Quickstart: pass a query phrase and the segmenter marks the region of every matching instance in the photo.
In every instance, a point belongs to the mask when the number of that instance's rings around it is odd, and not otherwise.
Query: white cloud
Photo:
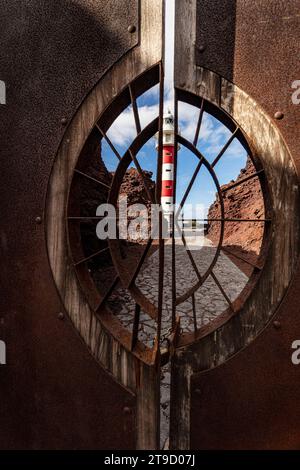
[[[199,115],[199,109],[194,106],[187,104],[188,103],[179,102],[178,109],[179,122],[180,134],[188,140],[193,141],[195,134],[197,124]]]
[[[131,109],[127,108],[126,110],[122,112],[114,122],[107,132],[108,136],[115,145],[122,145],[127,146],[133,140],[136,135],[136,133],[133,114]]]
[[[131,106],[122,112],[114,122],[110,128],[107,133],[108,136],[114,144],[128,147],[133,140],[137,136],[133,112]],[[149,106],[147,105],[139,107],[139,114],[141,126],[143,128],[155,118],[158,114],[158,104]]]
[[[205,113],[203,117],[199,138],[200,145],[205,147],[204,154],[212,157],[217,155],[229,138],[231,134],[229,130],[221,123],[216,122],[212,117]],[[115,121],[107,133],[114,144],[127,148],[136,136],[136,130],[132,107],[128,107]],[[181,134],[188,140],[193,141],[199,114],[199,109],[185,103],[179,103],[179,125]],[[139,111],[140,121],[143,128],[158,116],[158,102],[157,104],[140,106]],[[245,150],[236,138],[235,138],[226,152],[226,158],[240,158],[245,156]],[[173,105],[172,94],[172,90],[168,89],[166,94],[165,109],[172,109]]]
[[[239,159],[246,156],[247,154],[246,150],[244,148],[240,142],[236,139],[235,138],[226,152],[225,152],[227,160],[229,158]]]
[[[217,155],[231,136],[231,133],[221,122],[217,121],[208,114],[204,114],[201,128],[200,133],[199,140],[201,147],[204,146],[204,154],[212,157]],[[228,152],[231,147],[232,143],[229,148]]]

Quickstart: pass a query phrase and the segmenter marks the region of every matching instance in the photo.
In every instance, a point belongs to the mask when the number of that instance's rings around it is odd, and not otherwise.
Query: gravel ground
[[[195,300],[197,324],[198,328],[214,319],[228,307],[227,301],[210,275],[204,283],[195,293]],[[241,292],[247,282],[248,278],[225,254],[221,253],[214,268],[214,272],[230,300],[233,301]],[[176,288],[177,296],[183,295],[189,288],[196,284],[198,279],[184,246],[181,241],[176,241]],[[158,275],[159,255],[157,250],[147,258],[141,271],[136,281],[137,286],[148,299],[157,305],[158,287]],[[162,320],[162,340],[168,336],[171,325],[171,315],[172,249],[170,241],[165,244],[164,289]],[[129,292],[120,285],[110,297],[108,303],[125,327],[132,330],[135,302]],[[169,435],[170,363],[161,369],[161,446],[165,446]],[[194,260],[201,275],[206,272],[214,256],[216,248],[206,239],[204,246],[195,250],[195,246],[190,246]],[[141,311],[139,331],[139,340],[152,347],[156,331],[156,322],[148,316],[146,312]],[[177,307],[177,313],[180,317],[180,324],[183,332],[194,332],[194,326],[192,304],[193,299],[189,298]]]
[[[227,301],[210,275],[204,283],[195,293],[195,301],[197,324],[198,328],[214,319],[228,307]],[[249,279],[225,254],[221,253],[214,268],[214,272],[230,300],[233,301],[240,293]],[[158,250],[146,260],[136,281],[137,285],[145,296],[157,306],[158,293],[158,269],[159,261]],[[183,295],[189,288],[196,284],[198,279],[183,244],[176,244],[176,288],[177,296]],[[133,316],[135,302],[130,293],[120,285],[111,296],[109,303],[114,312],[126,327],[132,328]],[[172,280],[171,249],[171,244],[167,243],[165,247],[164,292],[162,320],[162,338],[168,335],[171,324],[171,284]],[[206,272],[214,256],[216,250],[208,240],[205,246],[198,250],[193,250],[192,255],[201,275]],[[155,335],[156,323],[148,314],[142,311],[140,319],[139,339],[151,347]],[[181,328],[185,332],[194,332],[192,305],[192,299],[190,298],[177,306],[177,313],[180,317]]]

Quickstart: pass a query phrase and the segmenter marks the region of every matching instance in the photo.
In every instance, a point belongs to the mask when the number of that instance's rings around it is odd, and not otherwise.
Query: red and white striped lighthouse
[[[168,223],[168,228],[169,232],[171,229],[174,199],[174,151],[175,147],[174,126],[174,119],[172,114],[169,110],[163,117],[163,125],[162,132],[163,130],[162,147],[162,173],[161,196],[161,205],[164,216]]]

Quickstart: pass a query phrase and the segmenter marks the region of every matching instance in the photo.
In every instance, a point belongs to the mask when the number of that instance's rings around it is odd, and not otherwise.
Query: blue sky
[[[204,114],[197,147],[209,162],[213,161],[232,133],[226,127],[212,116],[205,113]],[[235,138],[216,166],[215,171],[221,185],[235,179],[240,171],[245,166],[247,153]],[[131,107],[128,107],[116,120],[107,133],[122,156],[136,136],[135,124]],[[204,166],[202,166],[186,202],[188,204],[203,204],[206,210],[215,199],[216,188],[212,179]],[[177,188],[176,201],[180,202],[199,160],[183,146],[178,152],[177,173]],[[199,109],[184,103],[179,103],[178,109],[180,132],[186,139],[193,141],[199,113]],[[138,105],[142,128],[158,115],[158,90],[156,86],[138,99]],[[153,172],[154,181],[156,177],[157,153],[155,147],[155,139],[151,138],[144,146],[137,155],[140,164],[142,168]],[[102,156],[109,171],[115,171],[118,162],[115,156],[106,143],[102,140]],[[171,92],[167,89],[165,97],[166,106],[173,107]]]
[[[204,113],[197,147],[210,163],[227,141],[231,134],[226,127],[212,116]],[[166,17],[168,21],[165,30],[165,83],[164,104],[165,112],[168,108],[173,112],[174,107],[173,98],[174,28],[174,0],[166,0]],[[241,168],[245,167],[247,154],[240,144],[235,138],[229,147],[215,167],[215,171],[221,185],[227,183],[236,178]],[[107,133],[122,156],[136,136],[135,124],[131,105],[117,118]],[[206,169],[203,165],[185,204],[203,204],[206,212],[211,203],[215,200],[216,187]],[[176,201],[180,202],[192,176],[198,162],[197,158],[185,148],[181,148],[178,153],[177,170],[177,182]],[[144,93],[137,101],[142,129],[158,115],[158,85]],[[180,132],[186,139],[193,141],[199,113],[199,109],[184,103],[179,103],[178,113]],[[142,168],[153,172],[153,180],[156,176],[156,169],[157,153],[155,149],[155,141],[153,137],[146,143],[137,156]],[[102,139],[102,157],[109,171],[115,171],[118,162],[115,156],[106,143]]]

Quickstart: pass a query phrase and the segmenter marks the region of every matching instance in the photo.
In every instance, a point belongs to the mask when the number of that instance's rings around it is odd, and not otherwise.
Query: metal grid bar
[[[194,259],[192,255],[190,250],[188,249],[185,237],[183,231],[184,230],[181,230],[177,221],[176,219],[176,227],[180,233],[181,234],[181,238],[185,248],[190,260],[194,270],[197,276],[198,280],[202,283],[202,277],[198,269]]]
[[[174,97],[174,130],[175,134],[174,143],[174,176],[173,199],[172,226],[172,327],[174,330],[176,323],[176,269],[176,258],[175,231],[175,216],[174,212],[176,201],[177,175],[177,165],[178,143],[178,98],[176,89],[175,88]]]
[[[100,250],[99,250],[91,255],[84,258],[74,263],[74,266],[77,266],[98,256],[99,255],[109,250],[109,248],[107,247]]]
[[[187,188],[180,204],[180,208],[182,208],[188,196],[197,176],[199,172],[203,162],[203,157],[198,163],[198,164],[191,179]],[[180,209],[176,212],[178,213],[178,212]]]
[[[262,169],[258,171],[230,185],[223,189],[222,190],[223,194],[224,193],[230,190],[235,187],[239,186],[241,184],[245,183],[245,182],[250,180],[255,177],[257,177],[263,173],[264,173],[264,170]]]
[[[160,361],[160,346],[162,314],[163,304],[163,297],[164,275],[164,241],[162,237],[162,212],[160,209],[159,214],[159,265],[158,288],[158,305],[157,328],[155,343],[157,357],[155,359]],[[164,91],[164,73],[162,63],[160,66],[160,76],[159,117],[158,140],[157,159],[158,163],[158,167],[162,165],[163,134],[163,113]],[[161,168],[157,176],[157,186],[161,189],[161,180],[162,174]],[[159,195],[160,198],[160,192]]]
[[[119,275],[115,276],[115,277],[107,291],[101,300],[99,304],[96,309],[96,312],[100,312],[99,311],[104,304],[110,296],[115,288],[119,281]]]
[[[233,305],[231,301],[227,295],[213,271],[212,270],[210,274],[213,279],[218,287],[220,291],[224,297],[230,307],[233,312],[234,310]]]
[[[137,159],[135,154],[130,150],[129,149],[130,156],[135,165],[138,172],[143,182],[144,187],[148,197],[152,204],[153,202],[154,204],[154,199],[150,189],[146,180],[142,169]]]
[[[245,219],[227,218],[211,218],[209,219],[197,219],[197,220],[202,221],[213,222],[211,221],[236,222],[271,222],[272,219]]]
[[[197,320],[196,311],[195,300],[195,296],[193,292],[192,297],[192,304],[193,314],[194,330],[195,334],[197,331]]]
[[[135,347],[138,339],[138,334],[140,318],[140,309],[141,311],[140,305],[136,303],[135,308],[134,318],[132,335],[131,344],[131,349],[132,351]]]
[[[158,130],[159,128],[158,137],[157,160],[156,183],[156,194],[155,201],[156,199],[156,204],[160,204],[161,193],[162,181],[162,158],[163,136],[162,132],[163,122],[163,107],[164,105],[163,100],[164,88],[164,84],[163,80],[160,80],[159,89],[159,94],[160,98],[159,103],[159,117]],[[160,75],[163,75],[162,64],[160,67]]]
[[[204,109],[204,99],[202,98],[200,111],[199,116],[195,133],[193,144],[196,148],[197,147],[198,141],[199,136],[202,122],[203,115]]]
[[[137,135],[141,133],[141,126],[140,121],[136,99],[134,92],[131,85],[129,85],[129,89],[131,102],[133,111],[136,128]]]
[[[139,261],[133,273],[129,283],[128,286],[128,288],[132,286],[134,284],[137,277],[144,262],[153,242],[153,239],[150,237],[141,256]]]
[[[100,126],[96,123],[95,126],[101,134],[104,139],[105,139],[107,143],[118,159],[120,162],[122,158],[121,156],[109,138],[106,133],[102,130]]]
[[[221,215],[222,217],[220,229],[220,234],[218,243],[214,257],[209,268],[199,281],[184,294],[176,299],[176,306],[183,302],[188,298],[202,285],[209,275],[215,265],[220,253],[223,241],[224,233],[224,214],[225,214],[223,197],[219,183],[216,175],[212,167],[196,147],[194,147],[192,143],[188,141],[180,135],[177,135],[178,142],[187,148],[197,156],[199,160],[203,160],[203,163],[209,172],[215,184],[220,202]],[[199,220],[205,220],[203,219],[196,219]]]
[[[237,127],[229,139],[223,147],[219,153],[214,160],[211,166],[212,166],[213,169],[218,162],[222,156],[228,148],[236,136],[239,129],[238,127]]]
[[[231,255],[236,258],[253,267],[253,268],[261,270],[262,268],[262,267],[256,264],[251,262],[243,257],[239,255],[238,255],[232,251],[223,246],[222,246],[221,250],[230,255]]]
[[[110,186],[99,180],[75,168],[74,173],[82,176],[108,189],[109,190],[110,190]]]

